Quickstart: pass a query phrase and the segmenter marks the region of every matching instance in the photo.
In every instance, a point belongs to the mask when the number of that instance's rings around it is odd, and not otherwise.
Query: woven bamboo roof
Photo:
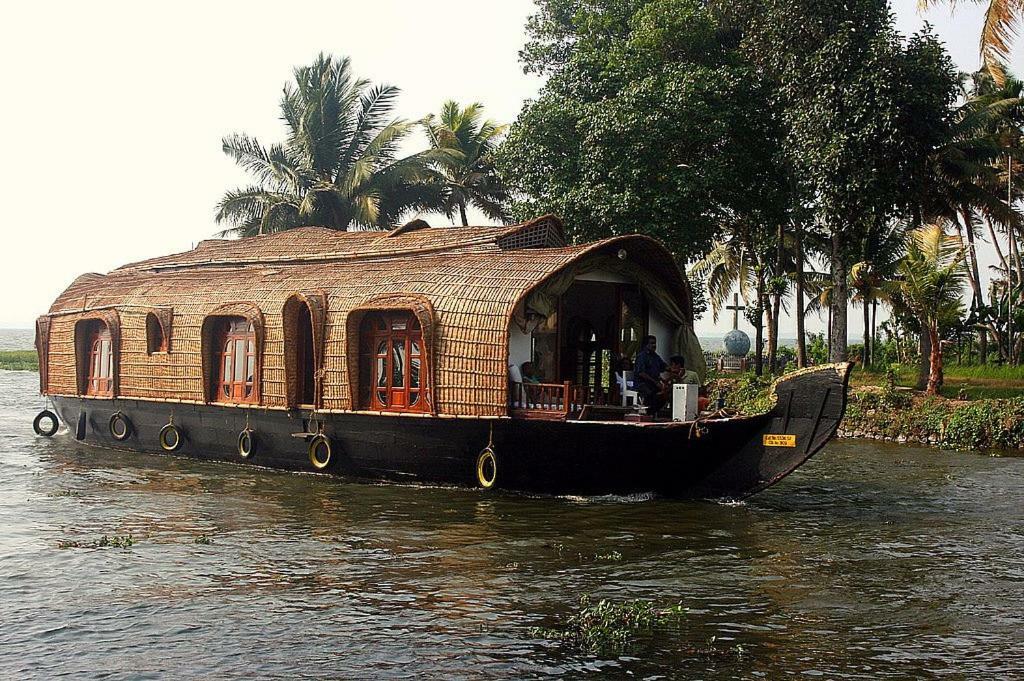
[[[501,413],[505,406],[505,367],[509,324],[515,306],[533,289],[558,272],[590,254],[616,257],[622,249],[629,261],[640,264],[656,276],[690,315],[689,287],[670,254],[658,241],[640,235],[620,236],[588,244],[566,245],[560,221],[549,216],[509,227],[429,228],[420,221],[389,232],[340,232],[314,226],[268,235],[240,239],[204,241],[191,251],[125,265],[105,275],[81,275],[52,305],[49,316],[56,317],[92,310],[115,308],[122,311],[173,309],[176,338],[197,338],[203,317],[231,304],[252,304],[267,316],[268,341],[275,344],[284,303],[295,294],[324,296],[327,306],[326,337],[327,403],[342,407],[351,404],[348,379],[344,377],[347,349],[344,327],[349,313],[387,295],[413,296],[430,304],[436,314],[439,402],[455,414],[466,404],[465,413]],[[270,404],[278,392],[272,370],[264,375]],[[179,372],[191,376],[185,358]]]

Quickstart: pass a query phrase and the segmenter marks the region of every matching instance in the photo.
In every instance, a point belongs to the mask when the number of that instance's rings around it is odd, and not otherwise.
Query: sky
[[[0,32],[0,79],[7,93],[0,117],[4,162],[0,164],[0,235],[0,328],[28,328],[72,280],[83,272],[104,272],[135,260],[186,250],[220,230],[213,220],[214,207],[225,190],[247,183],[247,178],[221,150],[222,136],[243,131],[269,143],[283,138],[278,106],[281,90],[296,66],[310,63],[319,52],[350,56],[356,75],[401,87],[397,115],[413,119],[438,110],[445,99],[484,103],[488,116],[503,123],[515,120],[523,101],[536,95],[543,81],[522,71],[517,54],[525,39],[523,27],[534,6],[531,0],[394,0],[274,3],[254,1],[150,3],[115,1],[91,3],[38,1],[8,5]],[[893,4],[899,30],[910,34],[929,20],[961,69],[977,69],[981,6],[959,2],[955,13],[943,6],[919,14],[915,0],[896,0]],[[728,314],[713,323],[710,313],[696,323],[699,336],[721,336],[732,324]],[[1017,44],[1010,66],[1024,72],[1024,46]],[[792,319],[783,319],[781,337],[794,336]],[[824,324],[811,317],[808,330],[820,330]],[[446,224],[445,217],[427,216],[432,225]]]

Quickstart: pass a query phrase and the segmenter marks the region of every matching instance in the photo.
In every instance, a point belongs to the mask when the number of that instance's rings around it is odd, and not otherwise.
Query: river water
[[[861,442],[837,442],[779,485],[744,503],[731,505],[648,499],[529,498],[456,489],[357,484],[331,478],[164,457],[108,452],[77,444],[64,433],[50,440],[34,437],[29,423],[42,404],[34,372],[0,372],[0,678],[51,678],[62,673],[85,678],[479,678],[594,677],[742,679],[811,676],[830,678],[1024,678],[1024,459],[955,454]],[[582,594],[619,601],[644,597],[664,606],[680,603],[690,611],[678,624],[643,639],[625,653],[592,655],[531,636],[531,626],[554,626],[575,609]],[[129,533],[136,543],[129,548],[60,548]],[[692,654],[715,637],[715,650],[743,646],[743,655]]]

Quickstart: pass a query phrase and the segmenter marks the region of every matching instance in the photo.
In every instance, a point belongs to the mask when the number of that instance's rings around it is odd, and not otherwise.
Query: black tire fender
[[[183,442],[183,437],[182,433],[178,427],[172,423],[168,423],[160,430],[159,437],[159,443],[162,449],[167,452],[175,452],[180,448]]]
[[[110,417],[108,425],[111,436],[118,441],[125,441],[133,434],[134,430],[133,425],[129,418],[119,411],[117,411]],[[121,426],[121,430],[117,429],[119,423]]]
[[[307,450],[310,462],[314,469],[320,471],[327,469],[330,466],[332,458],[332,447],[330,439],[322,433],[319,433],[310,438]]]
[[[57,415],[49,409],[44,409],[33,419],[33,429],[36,434],[45,437],[51,437],[56,433],[59,428],[59,421]],[[50,427],[43,429],[42,422],[48,418],[51,422]]]
[[[246,460],[250,458],[255,454],[257,446],[257,439],[254,430],[248,427],[240,431],[237,440],[237,453],[241,458]]]
[[[489,445],[482,450],[476,459],[475,474],[476,482],[479,487],[485,490],[489,490],[494,488],[498,481],[499,464],[497,455],[493,447]]]

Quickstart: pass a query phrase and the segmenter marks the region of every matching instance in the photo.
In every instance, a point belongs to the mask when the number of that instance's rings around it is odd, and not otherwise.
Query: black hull
[[[323,472],[356,478],[476,486],[476,457],[491,441],[498,458],[497,488],[528,492],[579,495],[653,493],[682,498],[740,498],[764,489],[791,472],[824,446],[835,434],[845,408],[848,365],[834,365],[795,375],[777,383],[778,404],[768,414],[689,424],[632,424],[620,422],[571,422],[523,419],[448,418],[345,413],[319,413],[316,417],[334,449],[331,463]],[[184,437],[176,455],[209,460],[243,461],[237,450],[238,434],[248,426],[255,432],[254,454],[245,462],[285,470],[314,471],[307,452],[310,412],[290,412],[127,399],[106,400],[53,397],[57,412],[72,434],[87,443],[116,449],[161,453],[159,431],[171,418]],[[131,434],[121,442],[112,437],[109,420],[118,411],[132,423]],[[768,433],[794,434],[796,446],[765,446],[763,436]]]

